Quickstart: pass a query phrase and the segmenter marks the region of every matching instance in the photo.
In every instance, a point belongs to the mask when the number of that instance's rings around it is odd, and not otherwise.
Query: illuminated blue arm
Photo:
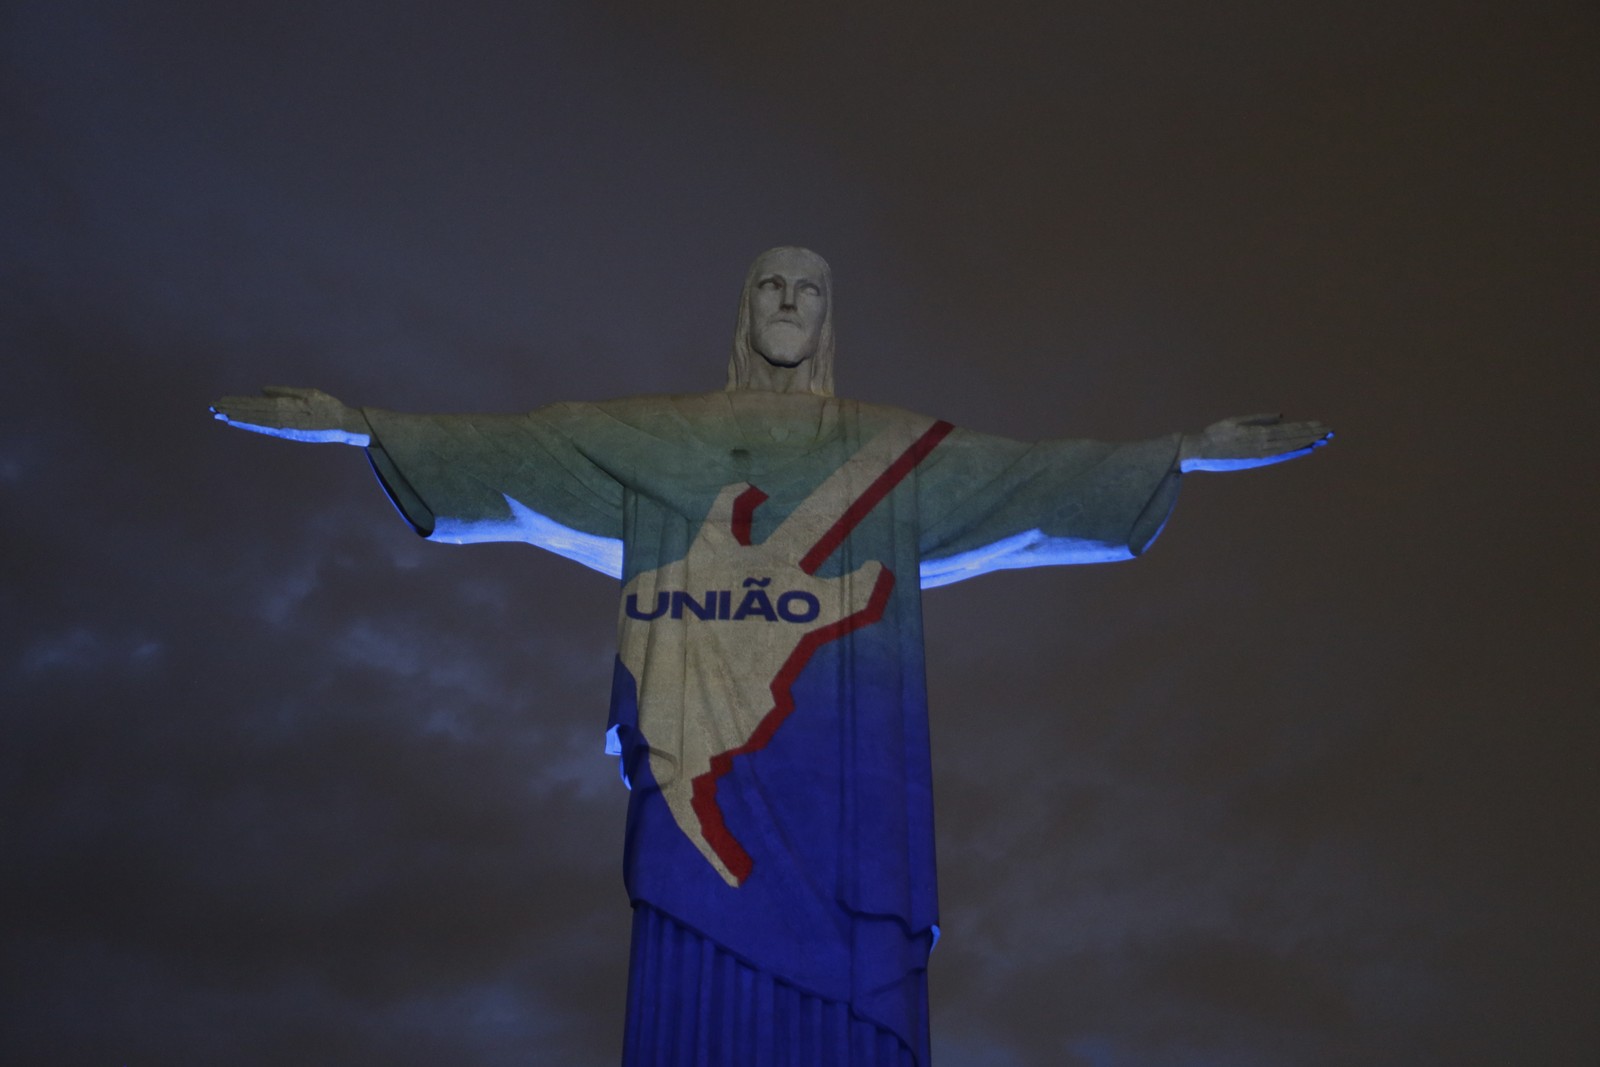
[[[362,410],[373,431],[368,454],[378,478],[398,510],[420,535],[436,541],[456,544],[495,541],[528,542],[618,578],[622,570],[622,487],[573,442],[587,411],[582,405],[556,405],[530,413],[511,415],[410,415],[370,408]]]
[[[1126,560],[1142,553],[1161,531],[1177,496],[1179,435],[1119,446],[1089,441],[1052,441],[1032,445],[957,429],[933,455],[918,480],[919,509],[923,517],[921,545],[921,584],[929,589],[1000,569]]]

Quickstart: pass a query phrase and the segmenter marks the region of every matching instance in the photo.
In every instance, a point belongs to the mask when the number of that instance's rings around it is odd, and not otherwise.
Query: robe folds
[[[623,872],[635,913],[625,1064],[927,1064],[926,965],[938,928],[920,590],[1000,568],[1122,559],[1139,554],[1159,532],[1177,494],[1177,435],[1124,446],[1070,440],[1028,444],[966,431],[910,412],[834,398],[744,390],[561,404],[518,415],[408,415],[367,408],[373,465],[390,496],[419,534],[448,543],[522,539],[618,577],[623,588],[607,744],[631,789]]]

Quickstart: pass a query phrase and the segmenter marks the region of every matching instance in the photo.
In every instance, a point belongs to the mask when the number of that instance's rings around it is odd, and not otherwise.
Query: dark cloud
[[[624,795],[599,747],[610,670],[615,583],[523,547],[424,545],[391,512],[354,449],[295,447],[224,431],[205,416],[211,398],[268,384],[315,384],[353,401],[414,410],[522,409],[557,399],[717,387],[744,265],[764,246],[799,240],[829,256],[838,281],[841,391],[1017,436],[1141,437],[1258,409],[1326,418],[1341,440],[1310,463],[1190,481],[1163,542],[1136,565],[998,574],[927,597],[945,937],[933,959],[935,1049],[945,1066],[1591,1063],[1598,1050],[1594,751],[1597,743],[1591,469],[1594,17],[1587,9],[1358,5],[1090,8],[1004,1],[967,12],[815,4],[798,11],[616,0],[591,7],[177,4],[156,13],[103,4],[14,4],[3,17],[0,299],[0,552],[1,821],[7,961],[0,1057],[14,1063],[610,1063],[619,1048],[628,920],[618,872]]]

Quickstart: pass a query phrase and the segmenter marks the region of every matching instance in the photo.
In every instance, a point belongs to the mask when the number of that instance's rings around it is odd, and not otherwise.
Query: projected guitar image
[[[868,561],[840,577],[820,578],[814,574],[861,520],[952,428],[939,421],[913,440],[905,430],[880,434],[829,477],[760,544],[752,543],[752,525],[767,494],[745,483],[723,488],[685,557],[636,576],[623,590],[618,653],[638,685],[639,727],[649,745],[650,769],[679,827],[729,886],[739,886],[751,874],[753,859],[728,828],[717,800],[718,784],[738,757],[765,747],[795,708],[791,687],[819,647],[881,619],[896,576],[879,561]]]

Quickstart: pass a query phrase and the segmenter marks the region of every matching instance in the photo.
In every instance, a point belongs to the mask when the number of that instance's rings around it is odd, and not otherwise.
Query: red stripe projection
[[[824,645],[881,619],[895,581],[893,573],[885,566],[880,572],[866,607],[830,625],[807,633],[782,666],[769,687],[775,703],[744,744],[712,757],[710,770],[696,777],[692,783],[691,805],[700,823],[704,838],[740,885],[754,868],[752,859],[726,826],[716,799],[718,780],[730,772],[735,757],[755,752],[764,747],[795,708],[792,686],[816,651]]]
[[[882,473],[877,477],[800,561],[799,566],[806,574],[814,574],[817,569],[843,542],[864,517],[952,431],[953,425],[942,420],[935,423]]]
[[[768,499],[768,495],[758,488],[751,485],[733,501],[731,527],[732,535],[739,544],[747,547],[752,544],[751,531],[754,511]]]
[[[709,770],[691,781],[691,803],[705,840],[740,885],[753,869],[753,860],[727,827],[716,799],[718,780],[731,771],[733,758],[763,749],[795,707],[791,687],[818,648],[881,619],[896,578],[886,565],[880,572],[866,607],[829,625],[805,634],[769,685],[775,703],[744,744],[713,756]],[[843,542],[867,514],[890,493],[954,428],[949,422],[940,421],[933,424],[868,486],[802,558],[798,567],[811,575]],[[731,520],[732,534],[741,545],[750,546],[754,510],[769,497],[753,485],[735,498]]]

